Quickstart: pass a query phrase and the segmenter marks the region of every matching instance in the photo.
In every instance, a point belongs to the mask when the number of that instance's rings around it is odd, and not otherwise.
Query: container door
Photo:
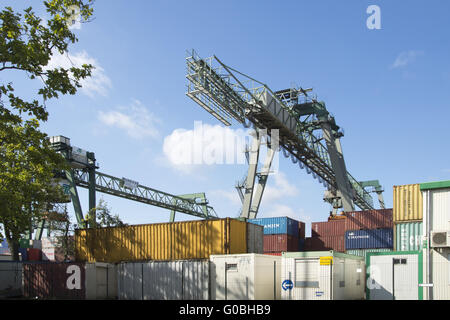
[[[250,291],[250,282],[248,270],[239,270],[239,268],[243,268],[242,264],[238,263],[225,263],[225,281],[224,285],[225,293],[224,300],[250,300],[253,295]]]
[[[393,294],[396,300],[418,300],[418,260],[417,255],[410,255],[406,256],[398,257],[393,258]]]

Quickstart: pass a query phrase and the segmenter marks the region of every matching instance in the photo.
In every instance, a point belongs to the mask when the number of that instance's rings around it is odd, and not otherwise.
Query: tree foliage
[[[111,211],[106,202],[102,199],[100,199],[99,203],[96,208],[91,209],[86,216],[86,221],[89,226],[94,228],[107,227],[119,227],[127,225],[122,222],[118,215],[112,215]]]
[[[18,257],[17,252],[18,240],[29,228],[32,220],[39,219],[50,202],[58,202],[62,194],[53,178],[56,171],[66,169],[65,160],[51,149],[46,134],[39,130],[40,122],[48,120],[48,114],[45,104],[47,100],[67,94],[75,94],[81,86],[80,81],[90,76],[93,66],[87,65],[65,69],[61,67],[47,68],[54,53],[66,54],[70,44],[76,42],[77,38],[70,28],[70,20],[73,15],[73,8],[79,8],[79,17],[84,21],[91,19],[93,11],[92,6],[94,0],[51,0],[42,2],[50,18],[46,23],[34,13],[30,6],[21,13],[16,12],[10,7],[5,7],[0,13],[0,73],[4,75],[0,79],[0,222],[3,226],[4,230],[0,230],[0,237],[3,231],[12,249],[14,258]],[[40,88],[34,93],[35,99],[28,101],[15,93],[14,83],[7,80],[12,72],[23,74],[24,78],[40,84]]]

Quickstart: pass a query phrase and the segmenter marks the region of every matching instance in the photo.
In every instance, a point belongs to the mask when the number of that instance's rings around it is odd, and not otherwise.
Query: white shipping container
[[[209,300],[209,260],[178,260],[175,261],[128,262],[117,264],[118,298],[122,300]]]
[[[422,191],[423,203],[423,232],[425,240],[430,242],[430,265],[428,262],[427,247],[425,242],[423,251],[424,261],[424,282],[431,282],[433,286],[424,290],[424,298],[432,300],[450,300],[450,246],[443,244],[438,245],[434,244],[429,233],[437,232],[450,233],[450,181],[441,181],[443,182],[426,183],[419,185]],[[430,277],[428,280],[428,273]]]
[[[297,252],[293,253],[287,252],[283,253],[281,279],[282,285],[281,300],[360,300],[364,299],[364,293],[365,267],[364,258],[333,251],[317,251],[315,252]]]
[[[211,267],[211,300],[279,300],[281,292],[281,284],[280,280],[281,270],[281,257],[261,254],[238,254],[234,255],[210,255]]]
[[[367,259],[367,280],[366,284],[367,290],[367,300],[423,300],[423,287],[418,285],[423,283],[423,261],[421,252],[406,252],[398,251],[393,252],[369,253]]]
[[[86,299],[90,300],[99,299],[116,299],[118,295],[117,288],[117,266],[113,264],[105,263],[86,263],[85,267],[86,273]]]

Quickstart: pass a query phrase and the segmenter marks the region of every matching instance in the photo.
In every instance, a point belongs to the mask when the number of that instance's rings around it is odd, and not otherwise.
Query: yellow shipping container
[[[121,261],[160,260],[205,259],[214,254],[232,254],[247,253],[247,223],[236,219],[224,218],[226,219],[192,221],[165,223],[94,229],[80,229],[75,231],[75,248],[77,261],[96,262],[108,262],[113,263]]]
[[[398,222],[419,221],[423,220],[423,208],[422,195],[420,189],[420,184],[413,184],[409,185],[402,185],[393,187],[393,219],[394,223]]]

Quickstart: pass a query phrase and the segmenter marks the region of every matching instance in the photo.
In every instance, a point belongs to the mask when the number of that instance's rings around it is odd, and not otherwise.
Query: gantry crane
[[[141,185],[137,182],[129,179],[116,177],[96,171],[99,167],[96,163],[95,154],[70,145],[70,139],[63,136],[50,137],[51,146],[56,152],[61,153],[70,164],[70,169],[58,175],[58,177],[67,183],[62,184],[66,192],[69,196],[68,200],[73,203],[75,215],[78,225],[82,227],[86,227],[78,194],[77,186],[88,189],[89,193],[89,210],[95,209],[96,203],[96,191],[171,210],[170,217],[172,223],[175,219],[175,213],[178,212],[206,219],[217,218],[217,214],[212,207],[208,205],[205,193],[197,193],[181,195],[177,196]],[[46,220],[42,220],[36,230],[35,239],[41,239]]]
[[[247,178],[236,186],[243,202],[241,217],[247,218],[256,217],[272,159],[274,154],[268,153],[263,170],[259,174],[261,178],[257,180],[257,162],[261,138],[265,136],[273,152],[280,148],[285,156],[304,169],[326,187],[324,200],[332,204],[334,216],[341,207],[345,211],[353,211],[356,206],[363,210],[373,209],[373,199],[364,186],[347,171],[340,141],[343,133],[333,117],[326,108],[324,103],[309,95],[311,88],[291,88],[274,92],[266,85],[224,64],[215,56],[203,59],[193,50],[188,52],[186,60],[187,95],[226,126],[230,126],[234,120],[248,128],[253,125],[255,133],[249,157],[249,166]]]

